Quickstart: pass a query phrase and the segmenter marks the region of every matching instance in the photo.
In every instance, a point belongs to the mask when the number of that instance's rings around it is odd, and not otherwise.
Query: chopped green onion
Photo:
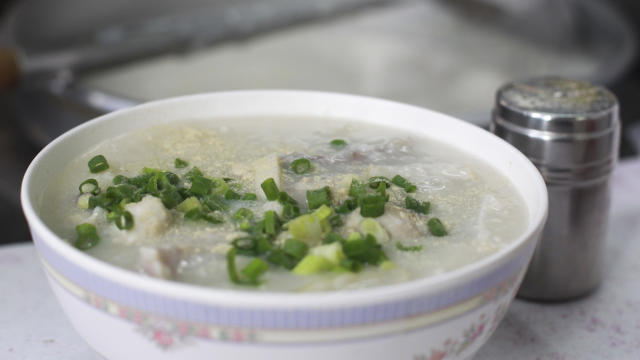
[[[86,250],[98,245],[100,239],[97,233],[97,231],[94,225],[87,223],[82,223],[84,224],[77,225],[75,229],[77,234],[77,238],[73,245],[77,248],[82,250]]]
[[[300,209],[297,205],[290,203],[286,203],[288,204],[283,205],[282,216],[285,221],[287,221],[295,218],[300,215]]]
[[[202,198],[202,203],[211,211],[223,211],[227,210],[229,206],[227,204],[225,200],[222,196],[218,195],[208,195],[203,197]]]
[[[336,149],[340,149],[344,148],[347,144],[344,140],[340,139],[335,139],[330,142],[330,144],[331,146]]]
[[[114,185],[119,185],[128,182],[128,178],[126,176],[122,175],[116,175],[113,179],[112,181]]]
[[[97,195],[100,193],[100,189],[98,183],[96,179],[90,178],[81,183],[79,187],[79,190],[81,194],[87,194]]]
[[[223,222],[223,220],[213,215],[205,213],[199,208],[195,208],[195,209],[190,210],[185,213],[184,216],[185,219],[194,221],[203,220],[213,224],[219,224]]]
[[[225,193],[225,199],[230,200],[238,200],[242,198],[242,196],[238,193],[230,189]]]
[[[298,260],[302,259],[307,253],[309,249],[308,245],[301,241],[291,238],[286,240],[282,248],[285,253],[289,255]]]
[[[376,176],[369,178],[368,183],[371,188],[376,189],[378,188],[379,184],[383,183],[387,186],[385,187],[390,187],[391,183],[390,183],[389,179],[383,176]]]
[[[345,239],[341,236],[338,234],[334,232],[329,232],[323,240],[322,243],[325,244],[329,244],[335,242],[339,242],[341,243],[345,241]]]
[[[435,218],[431,218],[428,222],[428,228],[432,235],[440,237],[443,236],[447,235],[447,231],[442,223],[439,219],[434,217]]]
[[[266,234],[273,236],[275,236],[278,231],[279,231],[280,225],[280,221],[276,212],[272,210],[270,210],[265,212],[264,217],[264,230]]]
[[[356,273],[362,270],[363,266],[364,265],[360,262],[356,261],[346,258],[347,259],[342,259],[340,262],[340,267],[344,268],[344,269],[354,273]]]
[[[184,176],[184,178],[190,181],[191,181],[192,177],[195,176],[204,176],[200,169],[198,167],[194,167],[188,171]]]
[[[243,282],[241,282],[236,269],[235,262],[236,250],[235,248],[231,248],[227,253],[226,257],[227,259],[227,271],[231,281],[236,284],[240,284]]]
[[[417,252],[422,250],[422,245],[410,246],[406,246],[399,242],[396,242],[396,248],[401,251],[410,252]]]
[[[405,199],[405,206],[407,209],[415,211],[415,212],[423,214],[427,214],[429,211],[430,206],[430,202],[422,202],[408,196]]]
[[[268,264],[259,258],[254,258],[241,270],[242,274],[248,278],[247,283],[253,285],[259,285],[258,279],[262,274],[268,270]]]
[[[277,200],[280,193],[276,184],[273,178],[269,178],[262,182],[261,187],[263,190],[267,199],[271,201]]]
[[[383,242],[387,242],[391,239],[387,232],[379,222],[372,218],[366,218],[360,222],[359,227],[360,232],[364,235],[370,234],[378,241]]]
[[[256,255],[261,255],[266,253],[271,250],[272,250],[273,247],[271,242],[267,237],[263,236],[258,236],[255,241],[256,245]]]
[[[177,168],[184,168],[188,166],[189,165],[188,162],[182,159],[178,158],[177,157],[174,161],[174,167]]]
[[[291,168],[294,173],[298,174],[302,174],[310,172],[312,169],[311,163],[308,159],[304,158],[300,158],[295,160],[291,163]]]
[[[241,237],[234,239],[231,243],[232,247],[237,250],[238,253],[246,255],[256,255],[257,251],[257,239],[252,237]]]
[[[301,275],[311,275],[331,270],[336,267],[332,262],[324,257],[319,255],[309,254],[302,259],[296,266],[292,271],[294,274]]]
[[[229,278],[234,284],[243,285],[257,285],[257,283],[252,283],[240,278],[238,274],[238,270],[236,268],[236,249],[231,247],[227,253],[227,273],[229,274]]]
[[[296,266],[299,261],[298,259],[295,259],[291,256],[285,253],[284,250],[278,248],[273,250],[267,255],[266,260],[275,265],[283,267],[290,270]]]
[[[230,189],[230,187],[224,179],[220,178],[215,178],[213,179],[212,180],[212,188],[211,193],[218,195],[222,195],[224,196]]]
[[[109,165],[106,159],[103,155],[97,155],[90,159],[88,163],[88,166],[91,173],[98,173],[108,169]]]
[[[299,203],[285,192],[284,191],[280,191],[278,195],[278,199],[277,199],[280,204],[285,205],[287,204],[296,205]]]
[[[376,217],[380,216],[384,214],[384,209],[386,198],[381,195],[378,194],[374,195],[370,195],[364,196],[360,198],[360,214],[364,217]]]
[[[352,179],[348,195],[354,198],[358,199],[366,194],[366,186],[358,181],[357,179]]]
[[[249,220],[253,219],[254,215],[252,211],[246,208],[239,208],[234,214],[232,218],[236,221],[240,221]]]
[[[190,193],[197,196],[203,196],[209,194],[213,186],[213,181],[203,176],[194,175],[191,179],[192,184],[189,190]]]
[[[129,230],[133,228],[134,224],[134,220],[132,215],[129,211],[126,211],[119,213],[117,217],[115,219],[115,223],[119,230]]]
[[[183,201],[183,198],[179,192],[176,188],[170,187],[160,192],[160,198],[164,206],[168,209],[172,209],[174,208]]]
[[[333,213],[333,214],[329,216],[329,223],[332,228],[334,228],[342,226],[344,223],[342,220],[341,216],[339,214]]]
[[[180,180],[179,176],[171,172],[167,172],[169,171],[165,172],[164,173],[164,174],[168,181],[170,185],[177,185],[180,181]]]
[[[331,201],[331,195],[329,187],[326,186],[322,188],[317,190],[307,190],[306,195],[307,202],[310,210],[314,210],[324,204],[325,205],[329,206]]]
[[[195,209],[199,209],[201,207],[201,203],[199,201],[196,197],[188,197],[179,204],[177,206],[177,210],[178,210],[185,213]]]
[[[354,210],[358,207],[357,202],[355,199],[346,199],[341,205],[335,208],[335,212],[339,214],[345,214],[349,213]]]
[[[350,240],[346,241],[343,245],[343,251],[348,259],[360,262],[366,264],[366,263],[376,265],[387,259],[387,258],[383,251],[381,246],[372,235],[368,234],[365,238]]]
[[[257,200],[257,197],[255,193],[246,193],[242,196],[241,200],[249,201],[253,201]]]
[[[417,189],[418,188],[403,177],[399,175],[397,175],[392,178],[391,182],[396,185],[404,189],[406,193],[411,193],[416,191]]]
[[[385,201],[388,201],[389,197],[386,193],[387,185],[385,182],[380,182],[375,191],[375,192],[379,194],[385,198]]]
[[[108,187],[103,197],[104,201],[98,205],[106,209],[109,209],[111,205],[117,204],[123,201],[128,202],[133,199],[136,190],[135,186],[128,184],[120,184],[122,185],[112,186]]]

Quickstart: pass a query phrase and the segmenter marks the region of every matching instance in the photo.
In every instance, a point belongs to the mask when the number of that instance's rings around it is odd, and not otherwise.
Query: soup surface
[[[45,194],[42,213],[46,223],[69,243],[106,262],[154,277],[212,287],[301,292],[360,288],[396,283],[429,276],[455,269],[492,254],[519,236],[526,227],[527,212],[522,200],[508,180],[477,159],[433,139],[395,129],[334,119],[286,118],[242,118],[186,121],[162,125],[106,140],[73,160],[50,185]]]

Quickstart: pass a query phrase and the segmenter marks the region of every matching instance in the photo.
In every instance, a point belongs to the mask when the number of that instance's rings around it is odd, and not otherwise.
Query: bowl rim
[[[125,286],[156,294],[165,297],[207,304],[230,304],[236,307],[257,308],[310,308],[325,309],[369,305],[420,294],[435,293],[442,289],[452,287],[496,268],[515,256],[543,226],[548,212],[548,197],[545,182],[535,166],[513,146],[502,139],[472,124],[432,110],[393,101],[365,96],[322,91],[269,89],[265,90],[239,90],[188,95],[152,101],[96,117],[63,133],[43,148],[32,161],[25,172],[21,187],[21,201],[24,214],[29,224],[33,237],[37,236],[54,251],[79,267]],[[497,251],[479,260],[447,272],[400,283],[359,289],[300,293],[213,288],[153,278],[110,264],[78,250],[71,246],[48,227],[34,209],[30,187],[34,174],[47,154],[61,144],[72,140],[76,133],[132,112],[144,112],[157,107],[223,96],[273,96],[277,97],[296,96],[319,96],[329,98],[342,98],[360,102],[379,102],[390,106],[421,111],[430,116],[434,116],[456,122],[460,126],[478,131],[479,136],[489,136],[523,163],[528,168],[538,189],[537,193],[540,210],[533,217],[519,237]]]

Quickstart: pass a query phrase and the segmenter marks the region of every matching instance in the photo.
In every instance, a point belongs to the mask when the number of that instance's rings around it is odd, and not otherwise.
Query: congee
[[[363,288],[407,281],[450,271],[492,254],[523,233],[528,218],[523,201],[508,180],[479,159],[430,138],[390,128],[335,119],[285,118],[240,118],[185,121],[160,125],[106,140],[73,159],[46,191],[42,212],[47,224],[71,245],[99,259],[148,276],[211,287],[297,292]]]

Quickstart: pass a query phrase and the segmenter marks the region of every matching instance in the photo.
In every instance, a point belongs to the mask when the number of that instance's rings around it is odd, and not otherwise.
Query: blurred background
[[[95,116],[154,99],[199,92],[240,89],[277,88],[337,91],[374,96],[415,104],[456,116],[482,127],[488,128],[495,90],[504,82],[533,76],[556,75],[588,81],[609,87],[619,97],[623,127],[620,157],[636,157],[640,149],[640,63],[637,53],[640,43],[640,2],[633,0],[277,0],[139,0],[135,1],[59,0],[5,0],[0,3],[0,167],[0,243],[21,242],[31,239],[19,205],[19,187],[24,170],[39,150],[62,132]]]

